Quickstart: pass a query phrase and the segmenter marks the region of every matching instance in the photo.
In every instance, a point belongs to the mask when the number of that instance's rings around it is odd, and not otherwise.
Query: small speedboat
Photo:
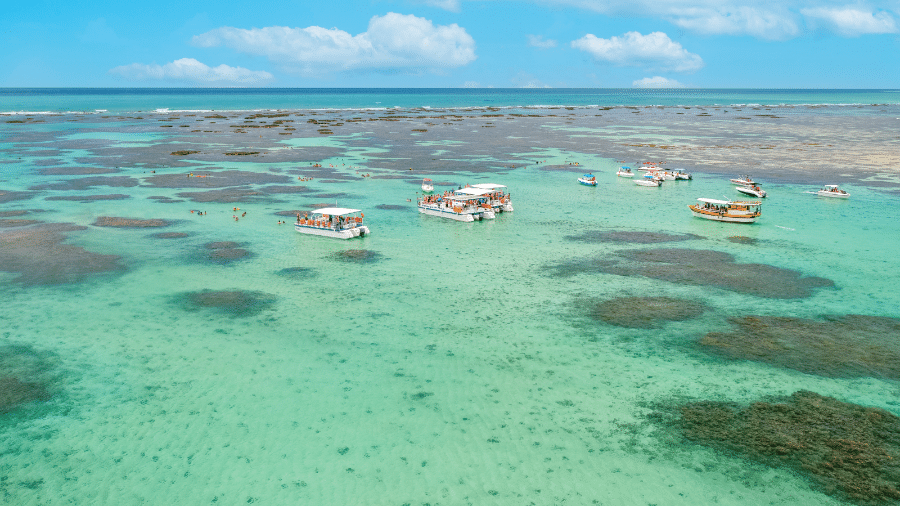
[[[421,187],[423,192],[429,193],[434,191],[434,188],[432,180],[428,178],[425,178],[422,183]]]
[[[597,184],[596,177],[591,174],[584,174],[582,177],[578,178],[578,183],[589,186],[596,186]]]
[[[830,197],[845,198],[849,198],[850,194],[847,192],[841,189],[836,185],[825,185],[822,189],[814,193],[820,196]]]
[[[692,175],[681,170],[674,170],[673,173],[675,177],[676,180],[692,180]]]
[[[635,184],[642,186],[653,187],[658,187],[662,185],[662,179],[655,177],[645,177],[634,180]]]
[[[620,167],[616,174],[619,177],[632,177],[634,176],[634,172],[632,172],[631,168],[626,166],[621,166],[623,167]]]
[[[730,179],[731,182],[735,184],[745,186],[749,185],[751,186],[756,184],[749,175],[742,175],[737,178]]]
[[[765,198],[767,194],[757,185],[747,185],[735,187],[737,191],[746,195],[754,196],[758,198]]]

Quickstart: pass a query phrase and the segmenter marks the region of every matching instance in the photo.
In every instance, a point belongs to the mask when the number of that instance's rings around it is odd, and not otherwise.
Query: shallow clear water
[[[121,255],[127,271],[120,275],[97,275],[72,285],[22,286],[1,272],[0,344],[23,345],[52,355],[59,390],[42,416],[0,420],[0,493],[9,504],[170,504],[173,497],[186,504],[564,504],[838,504],[789,471],[775,470],[661,438],[646,418],[653,403],[677,398],[746,401],[805,389],[897,413],[895,381],[823,378],[752,362],[727,361],[698,353],[695,341],[705,333],[727,328],[726,317],[751,314],[805,317],[852,314],[898,317],[900,275],[891,252],[900,250],[897,196],[861,186],[848,186],[851,200],[831,200],[804,193],[819,186],[768,185],[761,222],[747,227],[692,218],[686,206],[699,197],[740,197],[722,177],[695,173],[693,181],[665,182],[662,188],[644,188],[615,175],[618,163],[569,150],[540,151],[541,164],[487,174],[436,176],[453,184],[496,182],[509,186],[515,210],[494,220],[465,224],[418,214],[413,203],[423,174],[414,170],[408,180],[364,178],[339,183],[303,182],[321,193],[346,192],[335,204],[363,209],[373,234],[348,242],[300,235],[273,213],[328,200],[288,195],[283,203],[159,203],[148,196],[174,196],[185,189],[111,188],[132,198],[86,204],[43,201],[8,202],[6,209],[43,209],[38,219],[88,226],[68,241],[94,252]],[[764,298],[730,290],[603,273],[589,269],[560,276],[558,265],[582,258],[590,265],[642,247],[708,249],[732,253],[738,263],[763,263],[833,280],[835,287],[815,289],[809,298]],[[700,317],[647,330],[615,327],[586,317],[583,304],[620,297],[661,295],[702,301],[711,309]],[[242,314],[191,305],[184,294],[206,290],[262,292],[272,303]],[[655,244],[583,243],[568,238],[596,229],[702,235],[691,241]],[[20,191],[42,181],[30,159],[7,164],[1,187]],[[98,216],[151,217],[175,221],[166,229],[93,227]],[[235,240],[252,257],[223,265],[208,261],[206,243]],[[89,131],[69,139],[153,143],[154,137]],[[322,164],[343,164],[353,177],[369,152],[365,147]],[[273,165],[231,160],[217,167],[266,173]],[[369,262],[341,261],[339,254],[357,248],[378,254]],[[578,185],[575,178],[590,170],[601,183],[594,188]],[[333,138],[286,142],[298,146],[344,142]],[[153,237],[159,231],[190,234],[173,240]],[[69,161],[75,167],[91,152],[73,152]],[[123,175],[146,177],[150,171],[126,168]],[[752,245],[730,242],[736,234],[756,240]],[[544,170],[577,161],[571,170]],[[233,206],[248,214],[235,222]],[[176,167],[156,173],[187,173]]]

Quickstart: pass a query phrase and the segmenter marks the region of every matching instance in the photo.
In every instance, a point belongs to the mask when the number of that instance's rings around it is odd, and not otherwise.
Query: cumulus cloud
[[[557,41],[550,39],[544,40],[542,35],[534,35],[528,34],[529,45],[531,46],[545,49],[552,48],[557,46]]]
[[[462,28],[455,24],[443,26],[434,24],[429,20],[411,15],[390,13],[371,18],[366,32],[356,35],[334,28],[330,29],[314,26],[305,28],[273,27],[246,29],[224,27],[193,37],[192,44],[202,47],[226,46],[244,53],[263,56],[290,69],[309,75],[314,75],[337,70],[404,70],[413,72],[427,70],[438,72],[443,69],[466,65],[476,59],[474,39]]]
[[[126,79],[136,81],[163,80],[188,81],[203,84],[260,84],[273,79],[272,74],[264,71],[253,71],[240,67],[233,67],[223,64],[216,67],[210,67],[192,58],[183,58],[164,65],[135,63],[110,69],[109,73],[118,75]]]
[[[421,3],[434,7],[442,9],[453,12],[460,12],[460,4],[459,0],[421,0]]]
[[[896,33],[898,28],[894,18],[886,12],[875,13],[849,8],[820,8],[803,9],[799,11],[805,16],[811,18],[814,23],[818,22],[840,35],[848,37],[855,37],[866,34],[873,34]]]
[[[632,81],[632,87],[639,88],[682,88],[685,86],[678,81],[658,76],[649,77],[638,80]]]
[[[571,43],[572,47],[590,53],[595,59],[606,61],[623,66],[639,66],[677,72],[689,72],[698,70],[704,66],[702,59],[699,55],[688,52],[678,43],[671,40],[664,32],[654,32],[645,36],[637,32],[627,32],[622,37],[614,36],[608,39],[599,38],[591,33]]]

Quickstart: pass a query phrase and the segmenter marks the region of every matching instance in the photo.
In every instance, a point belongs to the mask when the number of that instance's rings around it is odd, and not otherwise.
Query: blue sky
[[[53,2],[35,1],[7,5],[0,28],[0,87],[205,87],[238,86],[267,87],[597,87],[900,88],[900,0],[854,1],[813,0],[755,1],[731,0],[536,0],[378,0],[342,2],[216,1],[131,3],[118,1]]]

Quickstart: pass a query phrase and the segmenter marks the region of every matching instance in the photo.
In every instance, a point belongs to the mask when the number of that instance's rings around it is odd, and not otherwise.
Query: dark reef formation
[[[142,219],[115,217],[102,216],[97,218],[93,224],[94,226],[105,227],[128,228],[144,228],[165,227],[171,225],[171,222],[161,219]]]
[[[205,248],[208,250],[207,257],[212,262],[223,265],[248,258],[252,256],[251,252],[245,249],[238,247],[242,244],[231,241],[220,241],[205,244]]]
[[[81,247],[64,244],[68,232],[83,230],[87,227],[56,223],[17,228],[0,233],[0,270],[20,274],[12,281],[26,285],[49,285],[78,282],[93,274],[124,271],[125,267],[121,264],[119,256],[98,254],[88,251]]]
[[[255,291],[215,291],[207,290],[198,292],[192,292],[178,296],[177,301],[183,308],[189,311],[194,311],[202,309],[213,309],[232,317],[247,317],[256,315],[262,312],[273,308],[275,303],[275,297],[266,293]]]
[[[579,235],[566,236],[566,240],[589,243],[622,243],[647,244],[704,239],[704,237],[694,234],[671,234],[659,232],[631,231],[624,231],[614,230],[608,231],[593,230],[586,231]]]
[[[667,297],[623,297],[602,302],[592,307],[590,313],[591,317],[612,325],[633,328],[655,328],[668,321],[681,321],[697,317],[704,312],[705,307],[701,302],[692,300]]]
[[[816,488],[827,494],[862,505],[896,504],[900,496],[900,418],[882,409],[859,406],[807,391],[799,391],[786,398],[755,402],[747,407],[727,402],[700,401],[684,404],[673,410],[656,411],[652,416],[656,421],[674,428],[685,440],[713,448],[719,451],[776,467],[787,467],[807,476]]]
[[[350,249],[348,250],[340,251],[330,255],[334,258],[341,261],[352,263],[373,263],[382,259],[384,257],[379,253],[374,251],[359,249]]]
[[[841,317],[828,317],[821,320],[765,316],[746,316],[729,320],[735,327],[729,332],[709,332],[700,341],[700,345],[706,352],[736,360],[750,360],[827,377],[876,377],[900,379],[900,319],[858,315],[848,315]]]
[[[679,284],[709,286],[762,297],[791,299],[810,297],[815,289],[834,286],[833,281],[819,277],[805,277],[799,271],[754,263],[736,263],[732,254],[710,250],[670,248],[632,249],[621,251],[616,258],[583,257],[548,266],[551,275],[564,276],[595,272],[624,276],[642,276]]]

